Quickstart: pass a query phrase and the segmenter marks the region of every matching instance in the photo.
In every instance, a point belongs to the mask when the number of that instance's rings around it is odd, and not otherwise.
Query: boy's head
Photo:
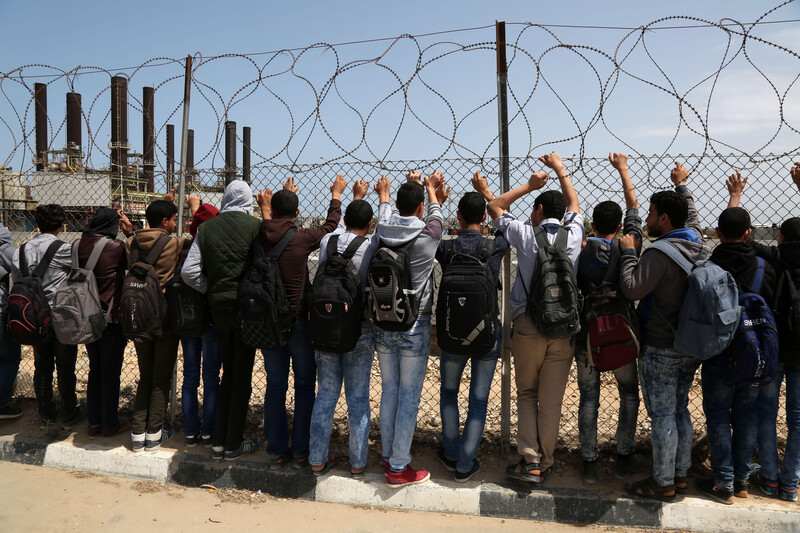
[[[718,221],[717,234],[722,242],[735,242],[746,241],[749,237],[751,230],[751,220],[748,212],[744,209],[740,207],[731,207],[725,209],[720,215]]]
[[[297,217],[299,213],[298,204],[299,204],[297,196],[294,192],[284,189],[282,189],[273,195],[271,202],[272,216],[275,219],[293,219]]]
[[[676,192],[671,190],[657,192],[651,196],[650,201],[649,213],[645,221],[647,225],[647,231],[650,236],[658,237],[672,230],[685,227],[686,222],[688,218],[688,204],[687,200]]]
[[[35,210],[34,217],[41,233],[51,233],[60,229],[63,225],[66,219],[66,215],[64,209],[59,204],[48,204],[44,205],[38,205]]]
[[[537,225],[546,219],[551,218],[556,219],[560,221],[564,216],[566,211],[566,200],[561,191],[550,190],[540,194],[536,197],[531,218],[533,224]]]
[[[795,242],[800,241],[800,217],[792,217],[783,222],[780,228],[779,243],[788,242]]]
[[[164,229],[169,235],[175,231],[177,224],[177,207],[174,203],[164,200],[154,200],[148,206],[145,213],[145,217],[151,229]]]
[[[592,215],[592,224],[597,234],[602,236],[616,234],[619,230],[622,219],[622,210],[616,202],[610,201],[603,201],[594,208]]]
[[[420,210],[420,205],[424,210],[424,188],[420,183],[412,182],[406,182],[399,187],[397,195],[396,206],[401,216],[416,216]]]
[[[478,192],[468,192],[459,201],[457,212],[457,217],[461,227],[478,224],[484,221],[486,216],[486,201]]]
[[[373,216],[373,210],[369,203],[363,200],[355,200],[350,203],[346,209],[344,217],[345,226],[349,229],[358,230],[368,230],[371,224]]]

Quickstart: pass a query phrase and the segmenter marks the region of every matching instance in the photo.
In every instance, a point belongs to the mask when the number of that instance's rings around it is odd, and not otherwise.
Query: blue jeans
[[[220,381],[221,360],[214,328],[209,328],[202,337],[191,337],[181,338],[184,359],[182,393],[181,401],[183,414],[184,431],[187,436],[192,436],[201,434],[210,436],[213,432],[217,397]],[[203,408],[202,427],[199,414],[198,389],[200,384],[201,368],[203,383]]]
[[[790,489],[796,487],[800,478],[800,365],[785,365],[781,363],[773,382],[759,389],[759,412],[758,445],[763,477],[771,481],[778,481],[782,487]],[[786,376],[786,400],[787,442],[782,465],[779,472],[779,465],[777,447],[776,422],[779,405],[780,384]]]
[[[700,362],[693,358],[684,356],[671,349],[643,346],[639,359],[639,373],[643,399],[652,424],[651,437],[653,452],[653,477],[657,484],[664,486],[673,485],[675,476],[685,477],[691,465],[691,447],[693,434],[691,417],[688,408],[688,393]]]
[[[582,459],[594,462],[597,458],[597,426],[600,392],[600,372],[589,363],[585,345],[578,344],[575,351],[578,383],[580,392],[579,411],[579,435]],[[613,370],[620,396],[619,415],[616,434],[617,452],[622,455],[633,454],[639,404],[639,380],[636,361]]]
[[[757,411],[759,388],[742,388],[738,389],[725,385],[720,375],[717,359],[711,359],[702,365],[701,375],[702,379],[703,407],[706,418],[707,431],[711,454],[711,464],[716,486],[731,489],[735,481],[745,481],[749,478],[752,459],[757,437]]]
[[[318,390],[311,418],[309,464],[316,466],[325,464],[328,459],[330,437],[335,409],[340,395],[343,381],[348,411],[349,435],[349,458],[352,468],[360,469],[366,466],[368,455],[370,420],[370,381],[374,351],[374,339],[371,325],[362,329],[360,339],[353,350],[344,354],[316,351]]]
[[[14,384],[18,371],[21,359],[21,346],[13,341],[5,329],[5,327],[0,327],[0,408],[5,407],[7,403],[11,398],[14,390]],[[0,315],[0,325],[5,323],[1,314]]]
[[[431,316],[421,316],[408,332],[388,332],[379,328],[375,328],[375,345],[378,356],[382,382],[382,391],[380,407],[380,422],[383,457],[394,471],[403,471],[411,461],[410,449],[416,424],[421,392],[425,377],[429,354],[431,333]]]
[[[291,435],[292,453],[295,458],[308,457],[311,417],[315,399],[316,368],[314,351],[307,339],[307,320],[298,320],[292,330],[288,343],[283,347],[272,350],[262,350],[267,376],[267,385],[264,404],[264,430],[267,441],[267,453],[273,459],[282,456],[289,448],[289,437],[286,404],[290,363],[294,374],[294,415]]]
[[[446,459],[457,461],[456,470],[465,474],[472,469],[474,459],[477,454],[485,424],[489,394],[501,348],[502,325],[498,332],[498,338],[492,350],[483,356],[461,356],[442,351],[440,364],[441,384],[440,412],[442,421],[442,440]],[[471,370],[467,417],[465,423],[463,433],[460,432],[460,421],[458,395],[462,377],[467,361],[471,363]]]

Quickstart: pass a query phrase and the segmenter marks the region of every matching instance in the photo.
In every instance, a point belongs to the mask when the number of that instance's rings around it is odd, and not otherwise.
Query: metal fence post
[[[510,426],[511,404],[511,353],[510,334],[511,314],[509,301],[511,277],[511,263],[510,249],[504,257],[501,276],[502,284],[502,323],[504,324],[501,351],[501,450],[504,454],[510,452],[510,440],[511,430]],[[505,22],[496,22],[497,73],[498,95],[499,171],[501,185],[501,194],[510,190],[509,175],[508,116],[507,85],[507,74]]]

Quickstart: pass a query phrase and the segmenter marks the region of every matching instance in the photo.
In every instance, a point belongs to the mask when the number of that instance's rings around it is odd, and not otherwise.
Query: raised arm
[[[626,154],[618,153],[609,153],[609,160],[611,164],[619,173],[622,184],[624,197],[626,204],[626,209],[639,209],[636,192],[631,180],[628,168],[628,157]]]
[[[688,206],[688,216],[685,227],[694,230],[697,235],[700,242],[704,242],[705,238],[697,209],[696,208],[693,196],[687,185],[690,171],[676,161],[675,166],[671,171],[670,178],[674,185],[676,191],[687,200]]]
[[[729,200],[727,206],[728,208],[735,207],[739,207],[742,193],[749,178],[745,177],[743,180],[739,170],[735,170],[735,173],[726,179],[726,185],[729,195]]]
[[[495,196],[490,189],[488,185],[488,181],[486,177],[481,176],[480,171],[476,171],[471,181],[471,183],[476,192],[478,192],[488,202],[494,199]]]
[[[548,180],[548,175],[544,172],[534,172],[526,184],[517,187],[492,199],[487,206],[487,211],[492,219],[497,219],[507,212],[512,204],[521,197],[545,186]]]
[[[271,220],[271,201],[273,194],[270,188],[266,188],[259,191],[260,192],[256,195],[256,199],[261,211],[262,220]]]
[[[576,192],[563,164],[561,156],[557,153],[553,152],[538,158],[540,162],[555,172],[566,200],[567,206],[567,211],[576,213],[580,213],[579,200]]]
[[[437,170],[431,176],[423,178],[423,184],[426,190],[429,204],[440,203],[437,194],[437,189],[444,185],[444,177],[442,173]]]
[[[800,192],[800,162],[795,162],[794,166],[791,168],[790,173],[792,179]]]

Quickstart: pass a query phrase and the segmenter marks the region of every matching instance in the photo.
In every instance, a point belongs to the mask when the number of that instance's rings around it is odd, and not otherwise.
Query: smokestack
[[[66,106],[67,148],[72,148],[80,150],[82,146],[81,105],[81,95],[73,92],[66,93]]]
[[[226,186],[236,179],[236,123],[232,121],[225,121],[225,152],[226,174]]]
[[[147,192],[154,192],[154,168],[155,164],[154,159],[155,130],[154,125],[154,87],[143,87],[143,159],[144,177],[147,182]]]
[[[35,144],[36,152],[37,170],[42,171],[47,167],[47,156],[43,153],[48,149],[47,130],[47,85],[42,83],[34,83],[35,114]]]
[[[113,174],[119,177],[127,176],[128,151],[127,124],[127,79],[119,76],[111,77],[111,141],[112,145],[111,154],[111,169]]]
[[[251,183],[250,168],[250,158],[251,154],[250,150],[251,128],[249,127],[243,127],[243,138],[242,179],[249,184]]]
[[[168,123],[166,131],[167,153],[167,191],[171,190],[175,188],[175,182],[174,171],[175,167],[174,150],[174,125]]]

